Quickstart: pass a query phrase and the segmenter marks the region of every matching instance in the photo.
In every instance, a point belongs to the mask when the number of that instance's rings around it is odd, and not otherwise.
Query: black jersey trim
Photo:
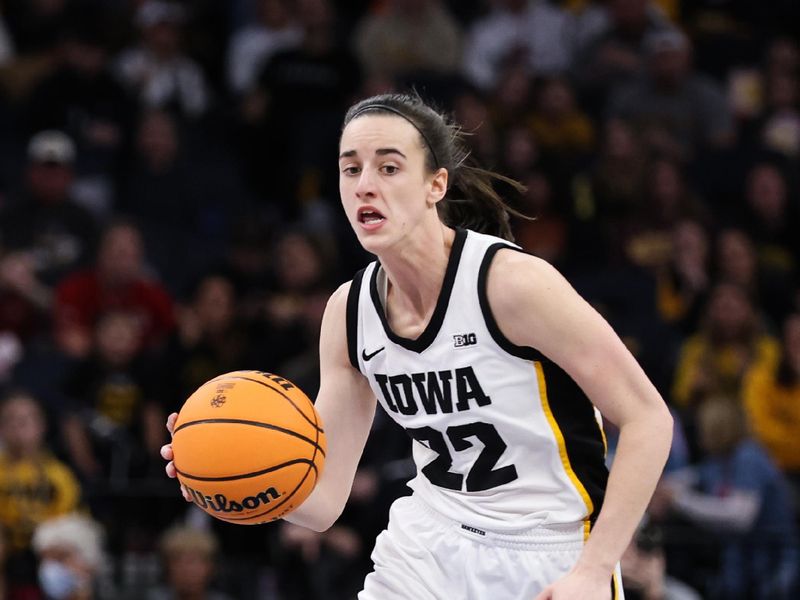
[[[509,244],[498,242],[488,247],[480,265],[478,276],[478,290],[479,302],[486,326],[495,342],[504,350],[513,356],[527,360],[541,360],[545,357],[534,348],[515,345],[502,333],[493,314],[488,300],[487,285],[489,267],[498,250],[507,249],[523,252],[525,251]]]
[[[589,526],[593,526],[602,506],[608,479],[608,469],[605,462],[605,446],[602,434],[595,415],[594,406],[580,387],[558,364],[546,358],[537,361],[541,366],[545,390],[540,390],[540,394],[546,394],[549,408],[563,439],[570,467],[592,502]]]
[[[489,268],[497,251],[506,248],[527,254],[524,250],[500,241],[487,248],[479,270],[478,281],[479,302],[486,325],[493,339],[503,350],[516,357],[540,363],[546,389],[539,392],[547,394],[550,411],[563,438],[570,467],[592,501],[592,511],[589,518],[592,525],[602,505],[609,473],[605,464],[605,443],[594,413],[594,406],[580,387],[562,368],[535,348],[515,345],[501,332],[488,301],[487,284]]]
[[[358,309],[360,293],[363,278],[366,268],[357,272],[352,281],[348,294],[346,308],[346,333],[349,359],[352,365],[356,370],[360,371],[358,360]]]
[[[394,343],[408,350],[420,353],[427,349],[433,342],[439,333],[446,314],[464,245],[467,237],[467,230],[462,228],[456,228],[456,233],[449,257],[441,290],[432,316],[424,331],[415,339],[406,338],[396,334],[389,325],[377,286],[377,277],[380,264],[377,264],[371,275],[370,282],[370,292],[374,307],[380,319],[387,337]]]

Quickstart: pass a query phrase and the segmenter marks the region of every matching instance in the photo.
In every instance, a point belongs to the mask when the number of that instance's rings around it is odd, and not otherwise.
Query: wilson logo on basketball
[[[254,496],[249,496],[239,501],[228,500],[224,494],[216,494],[212,497],[204,494],[187,486],[188,491],[192,494],[194,503],[203,509],[221,513],[241,512],[257,508],[262,505],[266,505],[284,495],[277,491],[274,487],[270,487]]]
[[[223,394],[216,394],[210,402],[211,406],[215,408],[219,408],[225,404],[226,400],[226,396]]]

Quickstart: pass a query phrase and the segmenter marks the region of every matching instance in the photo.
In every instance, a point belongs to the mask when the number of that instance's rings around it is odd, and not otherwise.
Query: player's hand
[[[596,571],[583,570],[577,567],[561,579],[550,585],[537,596],[534,600],[573,600],[579,598],[583,600],[611,600],[611,579],[608,574],[600,570]]]
[[[166,473],[170,478],[175,478],[177,475],[173,460],[174,456],[171,443],[162,446],[160,453],[165,460],[169,461],[165,467]],[[168,416],[166,426],[171,437],[174,430],[174,426],[178,416],[177,413],[173,413]],[[182,484],[180,487],[184,499],[188,502],[192,502],[192,496]]]

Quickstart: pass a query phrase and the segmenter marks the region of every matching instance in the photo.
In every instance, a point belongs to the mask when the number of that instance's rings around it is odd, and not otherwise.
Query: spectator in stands
[[[676,29],[648,33],[643,42],[647,58],[647,71],[614,90],[609,100],[608,113],[629,120],[645,132],[650,146],[679,158],[691,157],[695,149],[731,147],[735,133],[730,107],[721,89],[710,79],[692,70],[690,42],[684,33]]]
[[[52,129],[60,130],[69,135],[78,148],[75,164],[75,180],[72,187],[76,199],[84,206],[100,217],[106,217],[112,209],[115,185],[132,121],[133,107],[124,89],[113,76],[109,66],[108,33],[102,12],[83,10],[73,16],[61,41],[55,67],[30,93],[25,100],[24,111],[25,129],[30,132]]]
[[[302,43],[303,33],[292,12],[292,4],[286,0],[258,0],[257,5],[258,19],[243,27],[232,35],[229,46],[227,62],[227,80],[229,88],[236,94],[241,94],[253,88],[261,71],[275,53],[287,49],[298,47]]]
[[[231,223],[241,216],[248,199],[237,169],[230,165],[230,161],[216,151],[198,149],[193,142],[192,132],[165,110],[155,109],[143,112],[137,127],[134,150],[128,161],[119,195],[118,212],[134,218],[140,227],[149,258],[170,293],[180,293],[198,273],[218,260],[224,249]]]
[[[489,97],[492,122],[502,136],[506,129],[513,127],[520,127],[528,124],[533,115],[534,87],[534,79],[522,66],[514,64],[506,68],[498,74],[497,83]]]
[[[775,365],[778,359],[779,349],[778,341],[765,332],[758,316],[758,308],[753,305],[747,292],[741,287],[733,283],[718,283],[711,290],[700,330],[685,341],[681,347],[673,383],[672,398],[679,409],[693,409],[707,396],[723,394],[736,398],[742,382],[749,371],[762,365]]]
[[[37,277],[34,257],[24,252],[13,252],[5,255],[0,255],[0,330],[15,338],[18,343],[26,343],[40,334],[46,332],[52,303],[52,290]]]
[[[39,558],[39,580],[42,591],[48,600],[111,600],[117,597],[103,578],[105,565],[103,546],[104,533],[100,525],[88,517],[73,513],[46,521],[37,527],[33,539],[33,546]]]
[[[768,75],[765,83],[766,91],[766,107],[757,125],[760,129],[759,137],[761,143],[765,148],[780,153],[791,159],[800,156],[800,90],[800,75],[777,72]]]
[[[14,391],[5,396],[0,403],[0,485],[0,528],[4,531],[7,584],[10,598],[25,596],[36,591],[36,561],[31,550],[31,538],[36,527],[47,519],[73,511],[78,506],[80,490],[72,471],[51,454],[45,443],[46,426],[44,413],[36,399],[22,391]]]
[[[531,128],[544,154],[553,156],[563,168],[572,168],[586,158],[594,145],[594,127],[588,116],[580,110],[572,88],[566,79],[559,77],[544,79],[540,84],[536,93],[535,106],[530,123]]]
[[[545,0],[492,0],[490,12],[473,23],[465,42],[463,68],[466,75],[473,84],[486,91],[493,89],[497,83],[497,75],[512,64],[520,65],[529,76],[545,75],[549,76],[564,73],[569,65],[573,48],[570,41],[571,24],[569,14],[556,3]]]
[[[263,302],[260,320],[254,323],[257,337],[269,341],[268,347],[263,348],[263,360],[267,364],[287,361],[305,352],[310,344],[315,345],[307,336],[311,330],[308,324],[308,318],[313,315],[317,306],[319,293],[330,288],[335,280],[338,264],[335,249],[320,236],[299,229],[285,232],[276,242],[273,252],[274,262],[274,286]],[[279,347],[281,353],[273,354]]]
[[[140,4],[136,17],[136,23],[140,30],[140,40],[138,44],[123,51],[117,59],[116,72],[121,81],[137,98],[140,105],[146,108],[174,109],[182,116],[192,118],[200,117],[207,111],[210,101],[210,96],[203,71],[195,61],[185,54],[182,47],[183,27],[186,18],[184,6],[175,2],[160,0],[148,0]]]
[[[657,312],[663,321],[674,326],[684,335],[690,335],[697,330],[702,309],[705,305],[711,281],[710,241],[707,231],[699,221],[688,219],[677,223],[672,230],[669,260],[656,271],[656,292]]]
[[[260,356],[256,359],[246,321],[242,317],[237,286],[233,278],[223,271],[212,271],[199,278],[187,302],[180,305],[177,311],[177,327],[171,336],[161,360],[164,372],[159,383],[170,403],[170,410],[178,410],[182,402],[204,382],[223,373],[240,369],[264,367],[271,363]],[[275,372],[287,375],[275,368]]]
[[[678,223],[689,218],[699,222],[709,222],[709,214],[700,198],[690,189],[680,165],[674,161],[664,158],[660,158],[648,162],[645,176],[649,184],[643,195],[641,202],[624,226],[622,238],[626,254],[632,263],[656,271],[662,269],[669,261],[673,251],[672,240],[673,230]]]
[[[517,218],[512,221],[515,241],[527,251],[556,265],[563,265],[568,256],[569,236],[570,229],[568,219],[563,208],[557,205],[557,200],[553,185],[543,169],[533,169],[520,180],[526,187],[520,203],[521,213],[536,218],[532,220]]]
[[[577,49],[572,62],[573,75],[580,94],[588,103],[591,114],[600,114],[606,102],[608,93],[618,86],[627,82],[644,72],[646,60],[646,54],[643,42],[647,35],[671,27],[667,20],[650,0],[611,0],[607,3],[608,17],[607,24],[598,30],[596,34],[585,39],[581,47]]]
[[[67,376],[62,389],[68,403],[62,419],[62,430],[70,460],[85,481],[94,482],[101,477],[116,484],[125,484],[130,478],[147,476],[151,458],[157,457],[159,448],[164,442],[162,422],[166,416],[159,402],[160,396],[153,364],[141,350],[142,322],[137,314],[118,309],[99,314],[95,321],[92,349],[88,357],[78,362]]]
[[[701,597],[695,590],[668,574],[666,559],[663,547],[663,532],[659,526],[645,521],[640,526],[622,557],[621,564],[623,585],[626,600],[701,600]]]
[[[587,249],[579,252],[582,260],[601,257],[606,260],[620,261],[619,249],[620,229],[640,209],[646,189],[647,159],[641,138],[628,122],[618,119],[608,119],[603,127],[599,151],[585,173],[579,174],[573,183],[576,193],[574,210],[582,226],[579,235],[574,238]],[[612,249],[616,247],[616,252],[612,254]]]
[[[121,220],[108,226],[103,235],[94,267],[74,273],[63,280],[57,288],[54,306],[55,337],[61,351],[70,357],[82,358],[88,355],[92,347],[92,331],[97,319],[104,312],[114,308],[134,313],[140,322],[142,330],[141,345],[151,349],[160,346],[174,327],[174,318],[171,298],[161,285],[150,276],[146,267],[140,230],[130,222]]]
[[[776,164],[769,162],[758,162],[748,170],[745,182],[744,209],[740,222],[741,227],[747,232],[755,245],[760,267],[775,276],[791,278],[797,275],[800,264],[800,240],[796,234],[800,229],[800,209],[790,196],[787,177]]]
[[[743,392],[743,400],[754,436],[765,447],[779,467],[786,473],[797,489],[800,500],[800,313],[793,313],[783,323],[782,348],[780,362],[776,365],[760,365],[749,373]],[[797,514],[800,515],[800,503],[796,507]]]
[[[499,131],[491,119],[489,104],[485,96],[476,90],[466,89],[456,96],[454,100],[454,116],[468,135],[465,140],[469,145],[474,158],[481,164],[496,164],[499,150]]]
[[[727,397],[713,397],[704,401],[697,411],[699,442],[708,456],[701,463],[666,477],[660,487],[658,500],[717,538],[721,545],[719,573],[707,590],[707,597],[714,600],[788,600],[795,597],[799,553],[791,502],[785,480],[763,449],[747,435],[744,415],[738,402]]]
[[[298,21],[303,30],[303,42],[299,47],[275,53],[259,76],[258,85],[243,98],[241,106],[242,130],[240,138],[246,168],[255,191],[283,218],[292,219],[299,217],[306,206],[322,198],[336,198],[338,186],[337,172],[329,168],[329,158],[336,155],[342,115],[361,84],[361,70],[356,59],[339,35],[336,25],[336,13],[330,0],[300,0],[297,4]]]
[[[358,58],[365,72],[370,75],[379,74],[394,77],[425,73],[453,74],[458,70],[461,53],[461,28],[441,0],[389,0],[383,11],[368,13],[359,24],[355,34],[355,46]]]
[[[28,163],[25,169],[25,188],[22,196],[11,201],[0,215],[0,243],[5,251],[21,252],[30,258],[27,277],[34,277],[46,286],[51,286],[68,272],[89,262],[97,240],[97,224],[91,214],[73,201],[70,189],[74,179],[74,163],[77,155],[74,141],[61,131],[47,130],[38,133],[30,139],[27,148]],[[36,285],[35,296],[43,302],[50,291]],[[26,265],[16,265],[22,269]]]
[[[717,236],[715,263],[718,280],[731,282],[745,289],[759,306],[770,321],[769,325],[777,327],[791,309],[792,271],[771,260],[778,257],[765,252],[762,260],[753,241],[744,231],[732,227],[723,229]]]
[[[513,179],[520,180],[526,177],[540,162],[540,152],[538,142],[530,128],[521,124],[506,129],[501,149],[500,163],[505,174]]]
[[[212,586],[217,564],[217,558],[220,549],[217,539],[209,532],[182,526],[174,526],[163,534],[160,541],[160,551],[164,566],[165,578],[164,584],[146,591],[143,596],[135,596],[146,600],[230,600],[229,596],[214,590]]]

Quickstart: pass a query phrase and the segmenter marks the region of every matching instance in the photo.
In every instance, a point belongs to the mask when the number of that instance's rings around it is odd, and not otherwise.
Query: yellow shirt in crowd
[[[68,467],[48,453],[42,453],[35,458],[15,460],[0,449],[0,524],[6,531],[9,549],[13,552],[28,548],[34,530],[38,524],[47,519],[76,510],[79,501],[80,491],[78,482]]]
[[[800,472],[800,382],[786,387],[777,382],[777,368],[773,365],[760,365],[750,371],[745,383],[743,399],[754,435],[767,449],[770,454],[783,470]]]

